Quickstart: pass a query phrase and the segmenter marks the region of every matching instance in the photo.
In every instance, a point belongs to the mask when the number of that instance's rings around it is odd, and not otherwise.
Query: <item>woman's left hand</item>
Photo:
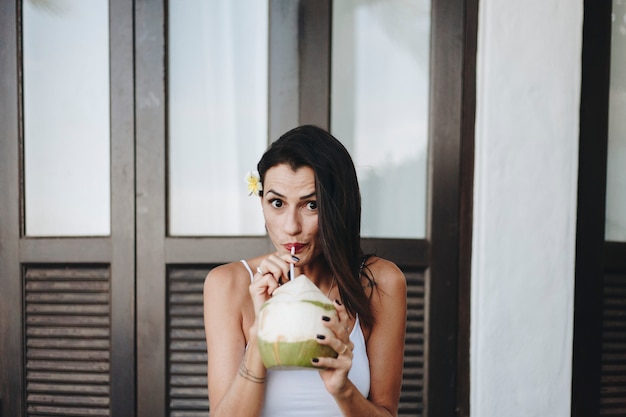
[[[325,326],[332,330],[334,336],[326,337],[323,339],[318,339],[318,343],[330,346],[334,350],[338,353],[338,358],[323,357],[317,358],[318,362],[312,363],[317,367],[321,368],[320,373],[326,388],[329,393],[334,396],[340,395],[348,386],[348,374],[352,365],[353,352],[354,344],[349,340],[351,320],[344,306],[337,301],[334,302],[338,318],[332,317],[327,321],[324,319],[320,318]]]

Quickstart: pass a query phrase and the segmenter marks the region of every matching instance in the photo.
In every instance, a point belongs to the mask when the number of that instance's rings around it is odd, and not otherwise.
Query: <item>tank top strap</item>
[[[375,255],[372,254],[367,254],[362,257],[359,269],[359,273],[362,273],[366,263],[368,259]]]
[[[254,276],[253,272],[251,268],[247,262],[246,260],[242,259],[240,262],[244,265],[248,272],[249,272],[251,281],[252,282],[254,278]]]

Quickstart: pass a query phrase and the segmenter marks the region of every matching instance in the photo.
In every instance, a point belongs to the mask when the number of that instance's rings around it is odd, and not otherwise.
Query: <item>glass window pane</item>
[[[361,186],[363,206],[363,220],[362,233],[363,237],[424,238],[426,222],[426,196],[429,69],[430,5],[429,0],[390,0],[383,2],[373,2],[366,0],[343,0],[333,2],[332,44],[331,127],[333,134],[345,144],[354,158]]]
[[[24,157],[26,234],[32,236],[71,236],[108,235],[110,231],[109,51],[108,0],[25,0],[23,4],[24,130]]]
[[[611,69],[609,105],[609,127],[607,169],[606,214],[605,232],[606,240],[626,242],[626,120],[624,116],[626,112],[626,0],[614,0],[612,18]]]
[[[170,2],[168,8],[168,39],[169,203],[169,235],[261,235],[265,233],[260,204],[254,197],[248,197],[244,177],[248,171],[253,170],[267,145],[267,118],[268,0],[188,0]]]

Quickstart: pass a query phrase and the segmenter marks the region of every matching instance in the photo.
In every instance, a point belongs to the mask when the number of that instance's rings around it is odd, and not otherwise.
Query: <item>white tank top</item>
[[[341,412],[333,397],[327,391],[321,378],[316,370],[277,370],[269,369],[267,374],[265,398],[261,416],[270,417],[342,417]],[[368,398],[370,386],[370,371],[364,336],[357,316],[354,327],[350,335],[350,339],[354,345],[352,366],[349,372],[348,377],[364,397]],[[242,260],[242,262],[250,274],[251,280],[253,279],[253,273],[246,261]]]

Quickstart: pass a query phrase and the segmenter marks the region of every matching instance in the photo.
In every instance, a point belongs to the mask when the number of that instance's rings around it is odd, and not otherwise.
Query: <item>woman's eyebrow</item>
[[[279,193],[272,189],[268,190],[265,194],[267,194],[272,193],[279,197],[284,198],[285,198],[285,196]]]
[[[280,193],[279,193],[272,189],[270,189],[265,193],[266,195],[271,193],[274,194],[279,197],[285,199],[286,197]],[[300,197],[300,200],[305,200],[310,198],[316,196],[316,192],[315,191],[311,193]]]

